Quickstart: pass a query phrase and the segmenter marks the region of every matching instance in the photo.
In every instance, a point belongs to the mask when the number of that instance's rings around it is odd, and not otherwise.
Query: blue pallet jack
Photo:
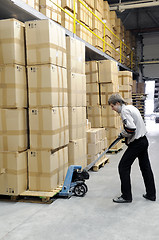
[[[120,135],[118,138],[114,140],[108,148],[95,160],[82,170],[82,167],[77,165],[73,165],[69,166],[65,179],[62,189],[58,194],[59,197],[66,197],[68,198],[72,196],[73,195],[80,197],[83,197],[86,193],[88,190],[88,188],[86,184],[85,185],[85,180],[87,180],[89,179],[89,175],[88,170],[90,170],[94,165],[97,162],[115,145],[123,138]]]

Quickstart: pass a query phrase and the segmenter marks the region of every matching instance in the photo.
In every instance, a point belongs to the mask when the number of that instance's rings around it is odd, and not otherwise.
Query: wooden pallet
[[[0,201],[6,201],[21,202],[38,203],[45,203],[49,204],[55,201],[55,198],[58,192],[59,194],[60,190],[61,192],[62,186],[57,187],[57,188],[50,192],[34,191],[28,191],[30,190],[25,191],[19,195],[0,195]]]
[[[105,164],[109,162],[109,158],[107,157],[106,157],[103,159],[98,161],[92,168],[93,171],[97,171],[100,169],[98,168],[104,167]]]
[[[123,147],[122,147],[115,149],[111,149],[107,152],[112,154],[116,154],[120,151],[123,150]]]

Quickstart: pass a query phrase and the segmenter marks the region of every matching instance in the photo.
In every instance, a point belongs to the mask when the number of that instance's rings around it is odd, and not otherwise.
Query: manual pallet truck
[[[73,165],[69,166],[65,179],[62,189],[58,194],[58,196],[63,197],[70,197],[74,194],[75,196],[82,197],[85,195],[88,190],[88,188],[86,184],[85,185],[85,180],[87,180],[89,179],[89,175],[88,170],[90,170],[94,165],[97,162],[115,145],[123,138],[120,135],[118,138],[114,140],[108,148],[95,160],[82,170],[81,171],[82,167],[80,166]]]

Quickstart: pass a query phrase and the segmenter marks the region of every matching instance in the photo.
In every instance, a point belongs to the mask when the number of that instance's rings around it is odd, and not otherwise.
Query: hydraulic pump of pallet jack
[[[90,170],[94,165],[97,162],[115,145],[122,139],[123,139],[122,135],[119,135],[117,139],[115,139],[113,143],[94,161],[82,170],[81,171],[82,167],[80,166],[73,165],[69,166],[63,186],[61,192],[59,192],[58,196],[68,197],[72,196],[72,194],[79,197],[83,197],[88,190],[88,188],[86,184],[85,185],[85,180],[87,180],[89,179],[89,175],[88,170]]]

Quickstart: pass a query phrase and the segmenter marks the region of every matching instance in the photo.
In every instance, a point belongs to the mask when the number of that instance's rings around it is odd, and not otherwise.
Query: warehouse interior
[[[132,240],[157,240],[159,235],[158,222],[159,209],[158,194],[159,180],[158,161],[159,124],[159,22],[159,0],[26,0],[0,0],[0,171],[0,239],[7,240],[66,239]],[[133,198],[131,203],[114,203],[113,199],[121,195],[120,177],[118,171],[118,165],[127,147],[123,139],[118,139],[123,127],[120,114],[112,110],[108,103],[110,96],[117,93],[121,95],[129,105],[135,106],[139,111],[145,123],[149,145],[148,152],[156,186],[156,201],[150,201],[142,197],[146,190],[137,158],[131,168],[131,181]],[[115,144],[110,146],[117,139]]]

